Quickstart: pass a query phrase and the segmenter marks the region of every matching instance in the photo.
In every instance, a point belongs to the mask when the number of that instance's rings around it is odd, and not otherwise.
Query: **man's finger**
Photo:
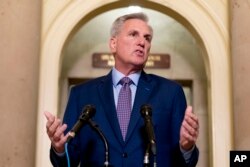
[[[192,109],[193,111],[192,106],[187,106],[186,111],[186,115],[188,113],[192,113]]]
[[[198,117],[193,113],[192,108],[191,106],[188,106],[186,110],[185,116],[184,120],[185,119],[189,125],[196,129],[199,127]]]
[[[62,137],[64,137],[64,131],[66,130],[67,126],[66,124],[61,125],[63,126],[58,127],[54,135],[54,140],[56,141],[61,140]]]
[[[47,126],[47,133],[49,137],[54,137],[54,135],[57,130],[61,125],[61,120],[59,119],[55,119],[55,120],[52,125],[51,124],[48,128]]]
[[[55,117],[49,112],[44,112],[44,114],[46,118],[48,121],[53,119]]]
[[[50,127],[54,122],[55,120],[55,116],[48,112],[44,112],[44,114],[47,120],[47,122],[46,127],[48,131],[48,127],[49,129]]]

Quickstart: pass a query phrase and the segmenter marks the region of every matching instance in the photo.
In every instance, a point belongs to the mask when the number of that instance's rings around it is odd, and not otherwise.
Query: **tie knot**
[[[130,85],[134,82],[128,77],[123,77],[120,81],[121,86],[122,85],[126,84]]]

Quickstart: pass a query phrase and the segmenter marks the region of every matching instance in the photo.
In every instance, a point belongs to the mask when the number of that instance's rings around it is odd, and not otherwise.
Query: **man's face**
[[[141,20],[137,19],[129,19],[131,20],[127,20],[121,28],[120,32],[117,36],[110,39],[110,47],[111,51],[114,55],[115,61],[115,67],[121,72],[125,74],[127,74],[135,72],[142,69],[144,66],[147,60],[151,45],[152,33],[150,28],[147,24],[147,23]]]

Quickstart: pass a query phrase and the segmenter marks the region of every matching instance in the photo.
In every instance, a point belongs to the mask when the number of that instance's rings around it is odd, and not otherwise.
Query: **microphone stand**
[[[152,146],[151,144],[151,150],[154,150],[152,151],[154,160],[153,167],[157,167],[156,156],[156,147],[155,142]]]
[[[152,113],[152,109],[150,105],[146,104],[141,106],[141,111],[140,109],[141,114],[144,119],[144,127],[147,134],[147,140],[148,144],[146,150],[144,158],[144,167],[149,167],[149,159],[150,153],[153,154],[154,158],[153,156],[154,161],[153,166],[156,167],[157,167],[156,158],[156,142],[154,133],[153,124],[151,119]]]
[[[153,167],[157,167],[156,156],[156,145],[155,141],[151,141],[150,146],[151,147],[151,151],[153,155],[154,160]]]
[[[93,121],[92,121],[90,118],[88,122],[92,128],[98,133],[103,141],[105,148],[105,158],[104,167],[111,167],[109,161],[109,152],[108,143],[104,135],[97,124]]]
[[[149,160],[150,156],[149,158],[150,154],[150,143],[148,143],[145,153],[144,158],[143,164],[144,162],[143,167],[150,167],[150,161]]]
[[[154,162],[153,163],[153,167],[157,167],[156,156],[156,143],[153,141],[150,142],[148,142],[144,157],[143,166],[144,167],[150,167],[150,156],[152,153],[153,157]]]

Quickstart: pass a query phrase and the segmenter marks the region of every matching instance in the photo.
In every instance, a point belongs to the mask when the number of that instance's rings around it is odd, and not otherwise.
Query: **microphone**
[[[93,120],[89,119],[88,123],[89,123],[92,128],[98,133],[102,140],[104,144],[105,148],[105,158],[104,167],[111,167],[110,163],[109,162],[109,149],[107,140],[103,133],[99,127]]]
[[[141,106],[141,110],[140,111],[143,118],[144,118],[145,128],[148,138],[148,140],[151,146],[151,150],[154,156],[155,154],[156,156],[156,142],[154,132],[153,126],[151,118],[152,114],[152,109],[150,105],[146,104]]]
[[[88,123],[89,119],[94,116],[94,115],[96,111],[95,107],[91,105],[86,105],[83,109],[83,111],[78,120],[71,130],[70,129],[69,135],[67,139],[67,143],[73,138],[74,138],[77,132],[81,129],[84,124]]]

